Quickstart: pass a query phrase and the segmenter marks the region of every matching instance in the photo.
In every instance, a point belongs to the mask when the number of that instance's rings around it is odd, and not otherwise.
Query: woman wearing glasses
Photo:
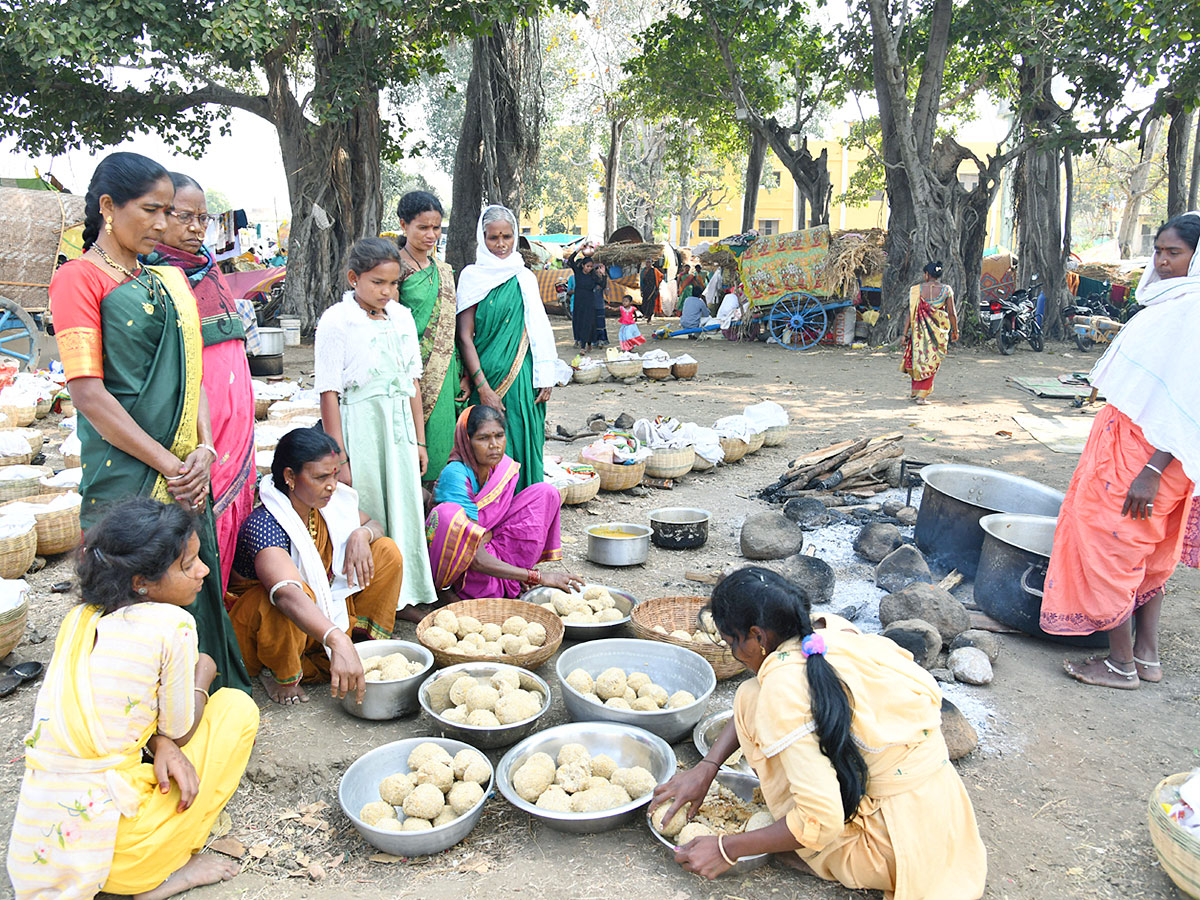
[[[208,403],[216,458],[211,469],[212,506],[216,522],[222,588],[228,587],[238,531],[254,505],[255,476],[254,405],[251,377],[245,352],[245,331],[230,289],[203,240],[210,219],[203,190],[195,180],[183,174],[170,173],[175,192],[173,206],[168,214],[166,230],[154,250],[143,258],[148,265],[177,267],[186,275],[196,299],[200,320],[203,370],[202,383]]]

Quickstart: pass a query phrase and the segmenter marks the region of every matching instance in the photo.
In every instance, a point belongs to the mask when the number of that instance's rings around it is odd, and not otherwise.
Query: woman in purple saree
[[[434,491],[435,504],[426,521],[426,534],[435,584],[439,590],[453,589],[460,598],[518,597],[525,586],[547,585],[566,591],[583,587],[582,579],[570,573],[538,572],[537,564],[562,559],[559,518],[561,501],[557,489],[547,483],[535,483],[518,492],[520,465],[506,454],[505,422],[501,412],[481,404],[465,409],[458,418],[450,460],[438,479]]]

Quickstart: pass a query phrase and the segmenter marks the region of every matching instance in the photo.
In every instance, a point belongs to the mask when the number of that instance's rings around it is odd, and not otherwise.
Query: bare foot
[[[1163,676],[1162,669],[1157,652],[1138,651],[1135,646],[1134,660],[1139,678],[1143,681],[1151,683],[1160,683]]]
[[[1122,663],[1117,663],[1105,657],[1093,657],[1080,661],[1064,661],[1065,672],[1076,680],[1088,685],[1109,687],[1114,689],[1129,690],[1138,689],[1140,681],[1132,660]]]
[[[308,702],[309,698],[299,683],[288,685],[280,685],[269,670],[264,669],[260,675],[260,680],[264,686],[271,700],[280,705],[288,705]]]
[[[213,854],[200,853],[192,856],[185,865],[173,873],[157,887],[149,891],[134,895],[134,900],[163,900],[193,888],[230,880],[240,872],[240,866],[236,861]]]

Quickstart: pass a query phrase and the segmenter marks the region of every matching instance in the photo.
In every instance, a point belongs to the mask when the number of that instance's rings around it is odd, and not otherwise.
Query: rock
[[[946,742],[950,760],[958,760],[971,752],[978,746],[978,736],[974,728],[953,702],[943,696],[941,708],[941,724],[943,736]]]
[[[965,647],[973,647],[981,650],[988,656],[989,662],[995,663],[1000,654],[1002,645],[998,636],[993,633],[977,629],[971,629],[961,633],[950,642],[950,650],[953,651]]]
[[[941,637],[937,629],[928,622],[918,619],[908,619],[892,622],[883,631],[883,635],[889,638],[912,654],[915,662],[924,667],[929,667],[936,659],[941,648]]]
[[[918,510],[914,507],[903,507],[894,514],[898,522],[899,521],[901,525],[912,526],[916,524],[918,517]]]
[[[902,487],[901,482],[902,460],[898,458],[892,460],[885,472],[884,479],[889,486],[894,487]]]
[[[943,683],[954,683],[955,680],[952,672],[947,668],[936,667],[929,670],[930,674],[934,677],[936,681]]]
[[[782,508],[783,513],[792,521],[803,528],[816,528],[829,524],[830,516],[828,508],[819,500],[815,498],[807,497],[789,499]]]
[[[904,502],[897,500],[889,500],[882,503],[882,512],[889,516],[895,516],[902,508],[906,508]]]
[[[901,544],[902,538],[898,528],[894,525],[881,523],[871,523],[863,526],[855,540],[853,547],[856,553],[872,562],[878,563]]]
[[[943,589],[935,585],[915,582],[881,599],[879,610],[880,621],[885,626],[897,620],[918,618],[928,622],[938,630],[945,644],[969,628],[970,620],[968,612],[961,603]]]
[[[770,511],[751,515],[747,517],[742,527],[740,539],[741,553],[747,558],[757,560],[783,559],[797,553],[803,548],[804,532],[781,512]]]
[[[804,590],[814,604],[826,603],[832,598],[835,584],[835,575],[831,566],[826,562],[814,556],[799,553],[785,559],[779,567],[780,574]]]
[[[987,655],[984,651],[974,647],[962,647],[951,652],[948,661],[948,667],[958,681],[973,685],[985,685],[990,684],[993,678],[993,671]]]
[[[627,413],[622,412],[615,420],[613,424],[615,429],[620,430],[627,431],[633,427],[635,421],[634,418]]]
[[[852,622],[856,621],[861,612],[861,606],[856,604],[852,604],[838,610],[835,614],[840,617]]]
[[[876,567],[875,582],[878,587],[894,592],[914,582],[932,583],[933,578],[928,565],[920,552],[915,546],[903,544],[885,557]]]

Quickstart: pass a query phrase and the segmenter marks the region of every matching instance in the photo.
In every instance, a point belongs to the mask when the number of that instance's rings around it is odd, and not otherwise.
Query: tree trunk
[[[677,239],[677,246],[686,247],[691,244],[691,232],[695,217],[695,207],[688,195],[688,180],[685,176],[680,179],[679,233]]]
[[[754,229],[758,196],[765,159],[766,142],[757,131],[751,130],[749,141],[749,150],[744,185],[742,220],[742,233]]]
[[[1047,300],[1043,327],[1053,337],[1061,317],[1060,313],[1067,296],[1061,201],[1062,187],[1059,150],[1051,149],[1031,149],[1020,157],[1014,182],[1017,195],[1018,260],[1018,286],[1029,286],[1036,275]]]
[[[610,122],[610,140],[608,154],[602,157],[605,178],[604,193],[605,204],[604,219],[604,236],[606,240],[616,230],[617,208],[617,186],[623,136],[626,120],[622,118],[612,118]]]
[[[1197,125],[1193,142],[1193,151],[1191,169],[1188,205],[1188,210],[1196,210],[1200,199],[1200,116],[1196,116]]]
[[[1142,199],[1149,190],[1151,168],[1162,123],[1162,119],[1154,119],[1148,125],[1143,141],[1140,162],[1131,175],[1128,199],[1124,208],[1118,231],[1118,242],[1122,259],[1132,256],[1132,245]]]
[[[1187,211],[1189,162],[1187,152],[1191,134],[1192,114],[1178,107],[1172,113],[1168,132],[1166,157],[1168,177],[1167,217],[1171,218]]]
[[[468,81],[460,138],[455,155],[452,186],[451,219],[447,240],[446,261],[458,274],[465,266],[474,262],[476,237],[476,215],[483,205],[482,156],[482,133],[479,108],[480,96],[478,71],[473,65]]]

